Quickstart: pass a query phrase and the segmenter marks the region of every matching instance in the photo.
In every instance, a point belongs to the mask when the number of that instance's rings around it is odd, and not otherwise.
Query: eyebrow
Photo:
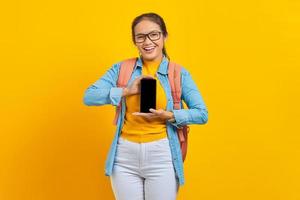
[[[147,33],[139,33],[135,35],[143,35],[148,34],[152,32],[160,32],[160,30],[153,30]]]

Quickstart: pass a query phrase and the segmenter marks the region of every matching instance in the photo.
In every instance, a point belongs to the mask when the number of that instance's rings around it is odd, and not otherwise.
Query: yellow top
[[[150,120],[142,116],[136,116],[131,113],[140,111],[140,93],[135,95],[128,96],[125,98],[126,106],[126,110],[124,124],[122,128],[121,137],[131,141],[139,143],[148,142],[161,139],[167,136],[166,127],[166,122],[158,118]],[[160,61],[150,61],[152,62],[146,61],[148,62],[143,63],[142,74],[145,75],[152,75],[157,80],[156,89],[156,109],[166,109],[167,101],[165,93],[163,88],[157,78],[156,73],[158,68],[160,64]]]

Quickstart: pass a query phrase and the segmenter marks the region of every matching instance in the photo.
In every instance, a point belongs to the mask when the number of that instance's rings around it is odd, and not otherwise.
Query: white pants
[[[116,156],[112,174],[110,177],[112,188],[115,196],[117,200],[176,200],[176,196],[179,188],[178,180],[176,177],[172,161],[171,153],[169,145],[169,141],[167,137],[156,141],[144,143],[138,143],[129,141],[121,137],[119,137]]]

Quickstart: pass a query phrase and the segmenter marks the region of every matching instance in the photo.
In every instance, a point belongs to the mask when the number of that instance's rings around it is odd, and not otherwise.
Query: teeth
[[[149,47],[151,48],[143,48],[148,51],[154,49],[154,47]]]

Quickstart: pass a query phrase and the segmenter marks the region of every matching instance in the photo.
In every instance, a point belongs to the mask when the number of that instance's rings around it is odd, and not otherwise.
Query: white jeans
[[[167,137],[156,141],[144,143],[138,143],[129,141],[121,137],[119,137],[116,156],[112,174],[110,177],[112,187],[116,200],[176,200],[176,197],[179,187],[178,181],[176,177],[172,161],[171,153],[169,145],[169,141]]]

